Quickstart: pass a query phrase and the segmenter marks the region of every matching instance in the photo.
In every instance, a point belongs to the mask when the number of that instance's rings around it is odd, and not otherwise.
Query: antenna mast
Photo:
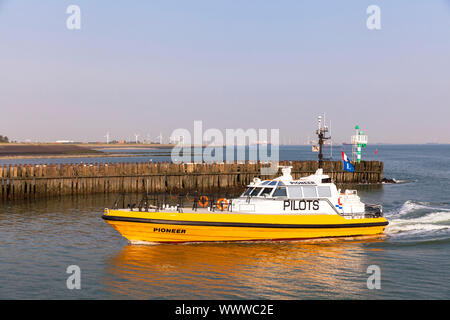
[[[318,115],[318,129],[316,132],[317,136],[318,134],[319,142],[318,167],[319,169],[323,168],[323,155],[322,148],[323,150],[324,141],[329,139],[332,137],[328,136],[327,138],[326,134],[328,131],[328,127],[325,125],[322,126],[322,117]]]

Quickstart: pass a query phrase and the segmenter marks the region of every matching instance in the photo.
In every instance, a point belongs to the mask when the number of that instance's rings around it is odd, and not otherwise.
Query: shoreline
[[[148,157],[147,155],[145,156],[141,156],[133,154],[88,154],[82,155],[84,154],[70,155],[63,155],[65,154],[60,155],[54,154],[56,155],[44,155],[40,154],[42,155],[38,155],[4,156],[0,156],[0,160],[14,160],[37,159],[56,159],[60,158],[64,159],[71,158],[103,158],[124,157],[128,157],[132,156],[137,157]],[[159,156],[157,155],[151,155],[157,157]]]
[[[133,153],[131,150],[142,149],[150,149],[156,153],[165,153],[170,154],[170,152],[164,151],[157,152],[161,149],[172,149],[173,145],[139,144],[140,145],[126,144],[92,144],[88,145],[80,144],[57,144],[53,143],[45,144],[38,144],[2,143],[0,146],[0,160],[44,159],[52,159],[59,158],[63,159],[68,158],[93,158],[130,157],[140,157],[139,153]],[[114,152],[115,150],[122,150],[126,152]],[[108,150],[112,150],[112,152],[108,152]],[[153,155],[158,157],[158,154]]]

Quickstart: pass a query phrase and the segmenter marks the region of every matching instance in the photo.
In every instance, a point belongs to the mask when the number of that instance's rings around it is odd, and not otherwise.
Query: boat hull
[[[336,237],[345,237],[382,234],[388,222],[385,218],[348,219],[335,215],[316,215],[312,216],[296,215],[223,214],[211,214],[160,212],[135,212],[116,210],[112,210],[102,215],[104,219],[123,236],[131,242],[154,242],[158,243],[236,241],[268,241],[297,240]]]

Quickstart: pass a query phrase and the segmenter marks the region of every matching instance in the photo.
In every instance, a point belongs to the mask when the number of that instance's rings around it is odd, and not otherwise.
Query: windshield
[[[255,188],[250,194],[250,196],[257,196],[261,190],[263,188]]]
[[[273,197],[286,197],[287,195],[286,188],[284,187],[280,187],[276,188],[276,189],[273,194]]]
[[[261,192],[260,196],[268,195],[272,192],[273,188],[263,188],[265,189]]]
[[[248,188],[243,194],[243,196],[248,196],[250,193],[254,188]]]

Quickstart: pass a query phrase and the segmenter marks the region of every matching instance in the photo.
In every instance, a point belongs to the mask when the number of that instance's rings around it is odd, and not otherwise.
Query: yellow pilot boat
[[[103,218],[123,236],[133,243],[138,242],[174,243],[179,242],[229,241],[239,241],[296,240],[335,237],[344,237],[381,234],[389,222],[383,217],[381,205],[362,204],[356,190],[347,190],[342,194],[331,181],[328,175],[324,175],[321,168],[313,175],[295,181],[290,174],[291,167],[282,167],[283,175],[275,179],[262,181],[256,177],[240,197],[230,200],[224,199],[205,207],[194,206],[188,209],[179,206],[173,207],[164,206],[159,208],[151,206],[123,209],[105,209]],[[206,199],[201,199],[200,206],[205,204]]]
[[[282,167],[282,175],[275,179],[262,181],[258,178],[254,179],[241,196],[235,199],[222,199],[208,206],[206,197],[202,197],[195,202],[192,208],[184,208],[180,205],[171,207],[166,205],[150,206],[147,202],[138,208],[118,209],[106,209],[102,217],[130,242],[152,242],[161,243],[223,241],[238,241],[295,240],[337,237],[349,237],[381,234],[389,223],[383,216],[381,205],[362,204],[356,190],[346,190],[342,193],[331,180],[328,175],[323,174],[322,146],[326,138],[327,127],[321,127],[321,120],[319,116],[319,128],[317,132],[319,139],[319,169],[312,175],[295,180],[291,175],[291,166]]]

